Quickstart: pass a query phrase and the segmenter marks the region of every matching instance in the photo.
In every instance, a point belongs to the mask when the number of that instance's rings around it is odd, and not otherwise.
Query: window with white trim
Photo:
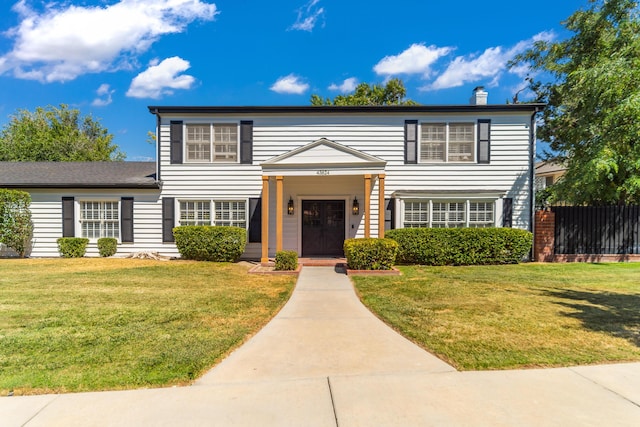
[[[448,200],[417,199],[413,200],[404,200],[403,207],[403,222],[402,226],[405,228],[427,227],[436,228],[452,228],[471,227],[475,228],[495,226],[495,201],[491,200],[485,200],[481,201],[473,200]]]
[[[186,124],[186,130],[185,149],[187,162],[219,162],[236,163],[238,160],[238,124],[215,124]]]
[[[474,149],[475,145],[475,123],[422,123],[420,137],[420,161],[425,163],[432,162],[475,162],[475,157]]]
[[[189,200],[185,201],[180,201],[179,208],[179,221],[180,225],[203,225],[226,226],[233,226],[243,228],[247,228],[247,203],[243,200]]]
[[[120,239],[119,204],[117,201],[80,201],[80,214],[81,236],[85,238],[94,239],[105,237]]]

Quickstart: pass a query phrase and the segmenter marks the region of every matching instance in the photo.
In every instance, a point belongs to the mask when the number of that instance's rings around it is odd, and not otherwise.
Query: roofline
[[[21,183],[19,184],[0,184],[0,188],[15,189],[15,188],[28,189],[39,189],[43,188],[50,189],[68,189],[72,188],[85,189],[160,189],[161,185],[158,183],[134,184],[115,184],[111,183],[89,184],[66,184],[44,183]]]
[[[431,113],[438,112],[442,113],[455,112],[540,112],[547,105],[542,103],[523,103],[521,104],[462,105],[424,105],[374,106],[245,106],[148,106],[149,112],[156,115],[161,114],[199,113],[204,114],[222,114],[226,113],[261,114],[304,113],[316,113],[325,114],[338,113],[342,114],[347,113]]]

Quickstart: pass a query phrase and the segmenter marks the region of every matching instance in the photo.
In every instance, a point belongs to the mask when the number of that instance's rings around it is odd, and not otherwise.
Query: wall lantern
[[[294,213],[294,203],[291,197],[291,195],[287,205],[287,211],[288,215],[293,215]]]
[[[358,215],[359,213],[359,202],[357,201],[357,197],[354,197],[353,203],[352,206],[352,214],[354,215]]]

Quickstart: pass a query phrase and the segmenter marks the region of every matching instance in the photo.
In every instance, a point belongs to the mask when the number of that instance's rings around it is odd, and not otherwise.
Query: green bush
[[[290,251],[284,250],[276,252],[275,261],[275,270],[280,271],[292,271],[298,269],[298,256],[296,251]]]
[[[398,244],[394,240],[386,238],[382,239],[374,238],[355,238],[345,240],[343,248],[347,260],[348,268],[356,270],[390,270],[395,262],[398,249]]]
[[[101,257],[109,257],[114,255],[117,251],[117,239],[113,238],[108,238],[99,238],[97,242],[97,246],[99,253]]]
[[[245,249],[247,237],[245,228],[226,226],[180,226],[173,229],[176,246],[182,258],[193,260],[223,262],[232,262],[237,260],[243,253]]]
[[[57,239],[58,249],[62,257],[67,258],[76,258],[83,257],[86,252],[86,248],[90,240],[86,238],[64,237]]]
[[[31,197],[29,193],[23,191],[17,190],[0,189],[0,242],[13,249],[22,259],[30,249],[33,232],[33,225],[29,208],[31,201]]]
[[[533,240],[533,234],[525,230],[509,228],[407,228],[387,231],[386,236],[398,242],[399,246],[397,261],[400,264],[441,265],[473,265],[518,263],[529,253]]]

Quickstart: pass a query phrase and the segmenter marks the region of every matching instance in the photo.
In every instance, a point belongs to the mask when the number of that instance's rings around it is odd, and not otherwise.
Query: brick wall
[[[555,214],[551,211],[541,210],[535,212],[535,224],[534,247],[533,257],[535,262],[554,262],[554,244],[555,222]]]

